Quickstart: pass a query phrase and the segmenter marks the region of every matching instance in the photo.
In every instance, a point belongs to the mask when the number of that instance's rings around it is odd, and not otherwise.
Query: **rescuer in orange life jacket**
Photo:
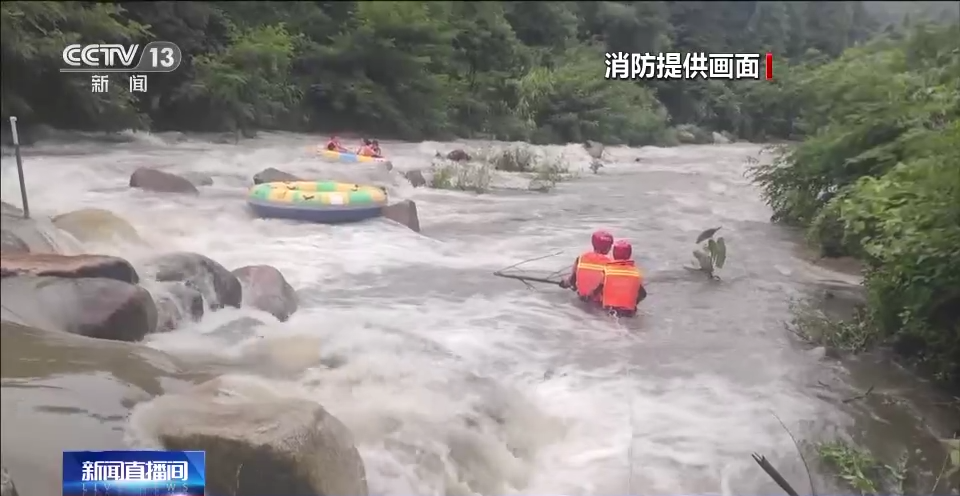
[[[611,261],[608,255],[613,244],[613,237],[610,233],[601,230],[593,233],[591,240],[593,250],[583,253],[577,258],[569,279],[561,281],[560,286],[564,288],[570,288],[575,290],[582,301],[592,301],[600,304],[600,294],[595,291],[602,284],[604,266]]]
[[[647,294],[643,284],[643,276],[631,258],[632,254],[632,247],[630,243],[624,240],[618,240],[613,246],[613,261],[607,263],[604,267],[603,281],[595,291],[600,297],[601,306],[619,317],[633,317],[636,313],[638,304],[646,298]]]

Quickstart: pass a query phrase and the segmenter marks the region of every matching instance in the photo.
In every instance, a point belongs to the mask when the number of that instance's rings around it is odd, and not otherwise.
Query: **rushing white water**
[[[757,145],[738,145],[608,150],[613,161],[597,175],[587,173],[547,194],[478,194],[417,189],[377,166],[322,164],[305,151],[316,139],[295,135],[272,135],[234,145],[213,145],[189,140],[172,143],[146,135],[129,144],[49,146],[32,151],[25,157],[30,206],[36,217],[90,207],[109,209],[132,222],[150,246],[86,246],[89,251],[118,253],[135,261],[152,253],[180,250],[204,253],[229,268],[266,263],[279,268],[301,296],[301,309],[286,323],[273,322],[261,331],[273,344],[256,339],[228,347],[206,333],[238,314],[264,316],[248,310],[218,311],[194,326],[151,338],[150,345],[179,356],[234,355],[264,345],[286,366],[282,372],[249,370],[276,391],[317,400],[352,428],[365,461],[372,493],[387,495],[524,494],[754,494],[779,492],[749,457],[753,450],[765,454],[800,488],[807,489],[792,443],[771,410],[796,432],[809,432],[809,419],[833,426],[850,420],[816,398],[808,388],[817,359],[795,348],[781,328],[790,296],[801,289],[789,234],[768,223],[769,212],[743,175],[745,157],[757,154]],[[303,176],[388,184],[393,198],[411,198],[419,205],[422,235],[382,219],[343,227],[251,219],[242,197],[253,173],[268,166]],[[650,295],[637,319],[621,322],[585,311],[566,292],[491,277],[492,270],[562,249],[565,254],[535,264],[552,270],[572,263],[597,227],[633,241],[638,261],[648,274]],[[215,180],[196,197],[147,193],[127,187],[130,173],[138,166],[152,166],[178,173],[203,172]],[[731,248],[721,283],[712,283],[684,271],[697,232],[719,225]],[[384,148],[399,170],[426,166],[436,150],[450,150],[453,143],[385,143]],[[19,205],[19,191],[11,157],[3,157],[3,201]],[[585,167],[589,157],[577,145],[563,149],[576,166]]]

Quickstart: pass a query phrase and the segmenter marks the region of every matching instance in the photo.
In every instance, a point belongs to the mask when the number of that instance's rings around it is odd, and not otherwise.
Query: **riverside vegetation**
[[[854,353],[885,344],[953,390],[960,388],[960,29],[955,25],[937,29],[917,29],[904,36],[887,36],[845,51],[838,59],[796,67],[783,82],[783,102],[797,109],[795,126],[806,138],[797,145],[776,148],[773,163],[752,165],[751,173],[774,212],[773,220],[805,228],[808,240],[826,257],[853,256],[865,262],[866,304],[851,321],[833,322],[822,314],[799,311],[793,324],[798,334],[818,344]],[[908,470],[909,452],[889,463],[840,439],[817,445],[820,461],[833,468],[844,482],[862,494],[938,494],[955,486],[960,469],[960,439],[944,439],[947,455],[931,487],[917,487],[918,476]],[[960,399],[953,408],[960,410]]]
[[[233,131],[248,134],[259,128],[310,131],[356,130],[407,139],[466,137],[543,143],[596,141],[611,145],[670,145],[689,135],[699,142],[715,130],[753,141],[789,140],[798,143],[777,147],[772,164],[754,164],[751,173],[774,212],[773,220],[806,229],[808,239],[825,257],[852,256],[865,262],[866,305],[854,322],[802,325],[809,340],[853,352],[885,344],[950,388],[960,388],[960,34],[955,2],[304,2],[154,2],[150,3],[4,2],[0,8],[0,48],[3,74],[2,115],[18,115],[23,123],[75,129],[113,131],[131,128],[188,131]],[[774,52],[776,57],[775,81],[604,81],[603,51],[650,52]],[[58,75],[64,45],[99,41],[143,43],[157,39],[177,42],[185,58],[178,72],[151,77],[149,94],[129,94],[120,80],[109,94],[91,94],[88,78]],[[433,181],[446,188],[487,189],[491,168],[531,171],[554,183],[570,171],[563,161],[543,162],[520,148],[489,157],[469,178],[456,176],[470,169],[435,164]],[[877,488],[864,478],[863,467],[885,467],[841,443],[827,443],[819,451],[857,489],[868,494]]]
[[[782,103],[781,82],[788,81],[791,64],[832,58],[877,32],[899,22],[906,11],[915,18],[946,19],[956,14],[939,2],[528,2],[179,2],[113,3],[10,1],[0,7],[0,46],[3,74],[2,115],[18,115],[22,124],[43,123],[54,127],[90,130],[149,128],[153,130],[250,132],[264,128],[312,131],[361,131],[411,140],[458,136],[541,143],[599,141],[608,144],[672,144],[678,138],[673,126],[692,125],[757,140],[794,137],[795,106]],[[778,81],[605,81],[604,51],[776,53]],[[144,43],[154,40],[174,41],[182,49],[184,61],[174,73],[150,76],[148,92],[130,94],[121,75],[111,75],[111,92],[92,94],[88,75],[59,75],[63,48],[70,43]]]

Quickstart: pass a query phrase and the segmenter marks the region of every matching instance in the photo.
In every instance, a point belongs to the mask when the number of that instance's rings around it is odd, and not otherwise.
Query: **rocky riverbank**
[[[60,457],[63,450],[145,447],[207,451],[207,489],[214,494],[276,494],[297,495],[368,494],[364,467],[349,430],[318,403],[282,396],[252,380],[210,369],[198,370],[185,361],[138,343],[151,335],[173,331],[208,314],[230,308],[253,308],[284,322],[298,310],[298,295],[279,270],[264,264],[230,269],[202,254],[186,252],[165,253],[134,261],[106,254],[83,253],[81,242],[138,241],[137,230],[113,212],[95,209],[74,211],[51,218],[25,219],[21,210],[4,202],[0,267],[2,296],[3,412],[3,495],[58,493]],[[139,169],[131,178],[130,186],[168,193],[198,194],[198,187],[188,179],[151,169]],[[261,321],[246,316],[223,325],[222,333],[251,332]],[[57,419],[69,411],[87,420],[69,423],[74,429],[65,429]],[[415,205],[404,207],[416,218]],[[269,472],[251,468],[270,466]]]

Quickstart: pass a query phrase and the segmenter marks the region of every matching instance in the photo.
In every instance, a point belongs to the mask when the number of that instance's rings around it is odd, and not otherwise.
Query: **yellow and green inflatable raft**
[[[326,161],[341,163],[380,163],[387,164],[392,166],[391,162],[387,159],[382,157],[374,157],[359,155],[354,153],[333,151],[318,147],[317,150],[317,154]]]
[[[248,192],[247,203],[259,217],[288,219],[320,223],[338,223],[355,222],[379,216],[382,208],[388,202],[385,189],[378,187],[328,181],[299,181],[265,183],[253,186]]]

